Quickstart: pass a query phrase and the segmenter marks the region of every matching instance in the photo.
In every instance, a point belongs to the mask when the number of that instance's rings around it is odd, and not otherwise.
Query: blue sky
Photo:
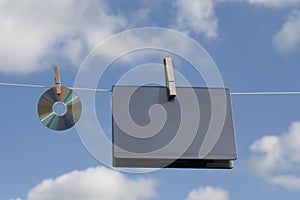
[[[0,0],[0,82],[54,85],[53,74],[53,65],[59,65],[63,86],[73,86],[80,66],[84,59],[95,46],[114,34],[134,28],[151,27],[169,28],[186,34],[203,46],[217,65],[226,87],[233,91],[299,91],[300,81],[299,77],[300,23],[300,0],[223,0],[127,1],[117,0],[113,1],[95,0],[90,1],[76,0],[52,1],[22,0]],[[300,194],[300,114],[300,95],[232,95],[232,103],[238,154],[238,159],[233,170],[189,170],[164,169],[148,173],[135,174],[121,172],[104,165],[89,153],[80,139],[75,127],[62,132],[56,132],[46,128],[39,120],[37,113],[37,102],[46,89],[0,86],[1,99],[0,130],[0,199],[9,200],[91,199],[124,200],[159,199],[197,200],[210,199],[222,200],[255,199],[298,199]],[[151,62],[161,63],[162,57],[169,54],[165,52],[154,53],[149,50],[135,53],[121,58],[113,63],[99,83],[99,87],[109,89],[125,73],[135,66]],[[111,135],[110,93],[96,94],[97,117],[106,135]],[[174,56],[174,67],[188,79],[195,86],[204,86],[186,62],[179,57]],[[108,56],[118,48],[113,46],[105,52]],[[119,45],[126,48],[131,45],[130,39]],[[170,45],[174,46],[181,41],[171,41]],[[179,67],[180,63],[186,67]]]

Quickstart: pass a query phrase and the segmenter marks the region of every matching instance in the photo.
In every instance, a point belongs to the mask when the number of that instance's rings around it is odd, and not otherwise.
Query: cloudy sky
[[[73,86],[80,66],[91,50],[113,35],[133,28],[150,27],[159,27],[173,29],[188,35],[204,47],[218,67],[226,87],[233,91],[300,91],[300,53],[300,0],[206,0],[142,1],[68,0],[58,1],[42,0],[0,0],[0,83],[23,83],[45,85],[53,85],[53,65],[59,65],[63,86]],[[79,199],[134,200],[167,199],[190,200],[287,199],[298,199],[300,194],[300,95],[231,95],[238,152],[238,159],[233,170],[188,170],[164,169],[152,172],[135,174],[122,172],[102,163],[89,153],[81,141],[75,128],[60,132],[51,131],[41,123],[37,115],[37,103],[39,98],[47,89],[0,86],[1,101],[0,128],[0,200],[75,200]],[[130,55],[117,63],[122,67],[112,66],[99,86],[108,89],[117,82],[118,78],[135,64],[136,58]],[[189,49],[179,41],[172,41],[167,35],[159,40],[140,41],[135,38],[128,38],[120,43],[108,47],[104,54],[108,56],[114,53],[119,46],[126,49],[134,44],[164,43],[174,47]],[[111,135],[111,112],[108,105],[111,99],[110,94],[97,95],[96,104],[103,104],[98,107],[97,115],[107,135]],[[196,86],[203,86],[192,76],[188,78]],[[177,67],[175,62],[175,69],[184,74],[187,69]],[[139,58],[148,56],[144,52],[135,55]],[[147,59],[139,59],[138,64],[148,63]]]

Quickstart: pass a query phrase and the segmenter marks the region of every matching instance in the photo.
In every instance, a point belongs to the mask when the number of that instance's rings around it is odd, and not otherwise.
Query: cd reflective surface
[[[41,121],[44,125],[51,129],[60,131],[61,130],[65,130],[70,128],[75,125],[75,123],[79,120],[82,110],[82,105],[78,95],[70,89],[61,86],[61,94],[57,95],[56,91],[56,87],[53,87],[45,92],[40,98],[38,104],[38,114]]]

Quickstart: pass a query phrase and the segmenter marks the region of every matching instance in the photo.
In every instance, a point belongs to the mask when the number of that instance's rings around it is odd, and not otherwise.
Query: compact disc
[[[72,90],[65,87],[61,87],[61,93],[59,96],[56,92],[56,87],[53,87],[45,92],[40,98],[38,104],[38,114],[41,121],[44,125],[51,129],[60,131],[68,129],[75,125],[75,123],[79,120],[82,110],[82,105],[79,96]]]

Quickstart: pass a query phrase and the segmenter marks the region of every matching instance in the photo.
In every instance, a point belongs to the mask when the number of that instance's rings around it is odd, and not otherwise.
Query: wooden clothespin
[[[172,60],[171,57],[168,57],[164,59],[164,67],[165,71],[166,87],[168,88],[168,92],[169,100],[174,99],[172,98],[176,97],[176,89],[174,76],[172,64]]]
[[[60,95],[61,93],[61,86],[60,77],[58,69],[58,66],[55,66],[54,69],[55,76],[56,90],[57,95]]]

